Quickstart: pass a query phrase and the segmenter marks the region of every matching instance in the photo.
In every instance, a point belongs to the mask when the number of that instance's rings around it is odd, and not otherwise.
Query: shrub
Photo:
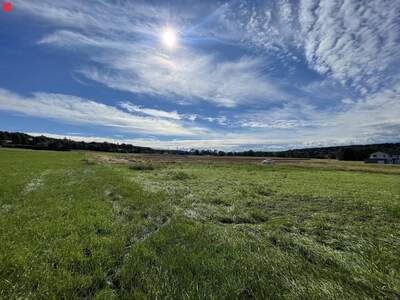
[[[129,164],[129,169],[136,170],[153,170],[155,169],[153,164],[149,162],[136,162]]]
[[[171,172],[170,175],[173,180],[183,180],[190,179],[191,177],[191,176],[183,171],[174,171],[176,172]]]

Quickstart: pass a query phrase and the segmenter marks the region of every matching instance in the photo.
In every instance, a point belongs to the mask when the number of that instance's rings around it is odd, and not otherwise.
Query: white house
[[[387,153],[378,151],[378,152],[371,153],[369,157],[365,162],[368,163],[390,164],[400,164],[400,154]]]

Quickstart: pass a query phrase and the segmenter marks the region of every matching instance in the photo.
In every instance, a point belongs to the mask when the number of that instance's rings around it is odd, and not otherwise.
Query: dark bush
[[[153,164],[149,162],[136,162],[129,164],[129,169],[134,170],[154,170],[155,168]]]
[[[170,173],[171,179],[176,180],[184,180],[192,178],[192,176],[183,171],[175,171]]]

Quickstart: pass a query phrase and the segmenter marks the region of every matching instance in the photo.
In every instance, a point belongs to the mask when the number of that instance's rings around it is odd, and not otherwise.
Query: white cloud
[[[387,72],[393,71],[392,67],[399,59],[400,45],[398,41],[400,37],[400,28],[399,17],[400,1],[344,1],[340,2],[327,0],[315,1],[303,0],[300,7],[300,21],[301,31],[304,38],[304,46],[307,59],[310,65],[322,74],[329,73],[337,80],[347,82],[361,92],[365,94],[367,90],[376,91],[380,86],[385,84]]]
[[[400,44],[399,1],[359,1],[303,0],[298,2],[286,0],[266,1],[237,1],[224,4],[196,4],[196,10],[201,11],[214,9],[204,24],[193,26],[193,22],[198,21],[191,5],[175,7],[179,12],[171,16],[171,9],[166,5],[138,1],[134,3],[127,2],[111,3],[103,1],[98,2],[34,0],[30,1],[15,0],[19,11],[47,20],[62,29],[42,39],[39,43],[78,47],[94,47],[108,51],[108,55],[96,55],[99,51],[91,51],[91,58],[104,66],[100,70],[84,69],[84,74],[111,87],[136,92],[159,94],[171,94],[181,97],[201,98],[223,106],[232,106],[254,99],[280,99],[288,97],[275,81],[259,73],[265,63],[256,59],[245,57],[241,60],[219,61],[213,56],[190,51],[182,45],[179,55],[160,56],[159,41],[160,28],[168,22],[176,24],[182,33],[188,32],[204,37],[206,29],[208,35],[222,41],[228,39],[233,43],[248,47],[252,45],[272,51],[277,59],[297,61],[303,55],[310,66],[317,71],[356,89],[362,96],[393,83],[390,76],[397,72],[396,67],[400,62]]]
[[[300,130],[304,130],[307,128],[323,127],[333,123],[330,119],[332,111],[321,111],[316,107],[305,102],[307,101],[298,101],[298,103],[287,103],[280,106],[272,107],[267,110],[247,111],[249,112],[242,113],[236,116],[238,120],[236,124],[241,127],[258,128],[283,129]]]
[[[67,30],[59,30],[42,38],[42,39],[38,41],[38,44],[50,44],[58,46],[58,47],[75,49],[78,48],[85,49],[85,46],[89,52],[90,47],[94,48],[107,50],[112,49],[112,50],[129,51],[129,44],[123,41],[113,40],[108,39],[104,37],[99,36],[93,37],[88,36],[75,32]]]
[[[140,113],[154,117],[161,118],[165,118],[169,119],[180,120],[184,118],[184,116],[176,112],[178,111],[173,111],[169,112],[161,110],[148,108],[141,107],[134,104],[130,102],[122,102],[118,105],[122,108],[130,112],[136,112]]]
[[[113,88],[130,91],[136,93],[145,93],[166,96],[176,99],[176,97],[185,101],[205,100],[220,106],[232,107],[241,104],[255,102],[272,102],[281,100],[287,96],[279,86],[271,81],[263,72],[263,63],[261,59],[248,57],[243,57],[234,61],[219,61],[214,55],[195,53],[187,49],[182,48],[175,52],[167,54],[158,48],[144,46],[139,44],[134,47],[127,45],[129,51],[123,54],[119,52],[97,55],[91,58],[105,67],[104,69],[88,68],[80,70],[82,74],[91,79],[107,85]]]
[[[297,148],[357,144],[380,143],[390,141],[400,141],[400,81],[391,87],[369,96],[347,104],[340,110],[330,111],[319,111],[314,107],[305,105],[295,106],[290,105],[263,112],[253,112],[253,120],[248,119],[251,115],[242,114],[238,116],[238,124],[251,127],[245,131],[225,132],[211,132],[198,136],[181,139],[137,138],[115,139],[107,137],[68,136],[74,140],[97,141],[105,141],[124,143],[163,149],[188,149],[192,148],[205,149],[236,150],[252,149],[257,150],[281,150]],[[64,138],[63,134],[55,137]]]
[[[400,140],[400,82],[392,87],[363,99],[347,104],[346,109],[339,111],[318,111],[308,106],[287,106],[267,112],[260,112],[254,116],[254,122],[259,122],[261,126],[251,126],[250,130],[235,132],[208,133],[197,137],[182,139],[171,139],[167,140],[154,138],[118,139],[103,137],[83,137],[71,136],[72,140],[101,141],[105,140],[113,142],[128,143],[144,146],[169,149],[184,148],[199,148],[229,150],[253,149],[274,150],[295,148],[355,144],[376,143]],[[240,119],[242,123],[246,121],[246,116],[241,114]]]
[[[60,29],[38,40],[39,44],[53,45],[65,49],[85,51],[89,58],[96,63],[97,67],[83,67],[80,71],[84,76],[113,88],[138,93],[161,95],[182,103],[204,100],[220,106],[232,107],[245,103],[278,101],[288,97],[279,84],[265,74],[265,64],[262,58],[247,56],[225,59],[214,54],[202,52],[198,49],[188,48],[184,41],[185,37],[175,51],[166,51],[160,44],[160,29],[170,20],[168,9],[163,6],[156,6],[145,2],[131,5],[127,2],[114,5],[104,2],[90,4],[79,1],[72,1],[67,3],[46,0],[42,1],[16,1],[20,11],[42,18],[54,24]],[[185,35],[185,29],[189,28],[193,19],[184,9],[174,20],[178,31]]]
[[[85,124],[101,126],[112,127],[119,131],[143,133],[158,135],[183,136],[203,134],[209,131],[204,128],[191,126],[172,120],[163,119],[152,117],[140,116],[125,112],[115,107],[90,100],[68,95],[43,93],[34,93],[33,97],[24,97],[0,88],[0,110],[20,113],[29,116],[52,119],[59,122],[77,124]],[[154,110],[149,112],[155,114]]]
[[[229,107],[222,114],[211,117],[142,107],[126,101],[117,108],[77,97],[40,93],[30,97],[23,97],[1,90],[0,109],[22,113],[33,116],[44,116],[66,122],[101,125],[159,135],[192,135],[193,138],[182,140],[131,140],[148,146],[217,148],[225,149],[271,145],[275,147],[293,147],[399,140],[399,122],[400,118],[398,72],[400,45],[399,1],[345,1],[320,0],[232,1],[221,6],[199,25],[190,13],[183,9],[171,19],[167,7],[146,2],[125,2],[88,1],[14,0],[19,10],[51,22],[57,30],[39,40],[39,45],[52,45],[66,50],[83,51],[95,65],[82,66],[79,72],[88,78],[120,90],[159,96],[181,103],[207,101],[213,105]],[[301,59],[312,69],[322,75],[322,79],[300,86],[300,91],[316,99],[307,99],[303,93],[290,93],[288,86],[271,77],[266,69],[269,62],[266,58],[271,58],[286,72],[290,73],[290,62],[297,62]],[[174,51],[167,51],[159,45],[159,30],[169,21],[178,27],[183,43]],[[213,38],[224,46],[241,46],[232,53],[204,50],[184,42],[188,31],[197,38]],[[233,132],[212,132],[192,126],[187,121],[207,121],[230,127]],[[301,63],[302,74],[311,75]],[[295,77],[292,88],[299,88]],[[247,55],[237,53],[245,47]],[[231,109],[241,104],[240,111]],[[13,100],[9,103],[5,102],[7,97]]]
[[[335,132],[335,135],[340,135],[363,139],[370,142],[396,141],[400,140],[400,81],[398,81],[392,86],[387,88],[382,91],[375,93],[352,103],[347,103],[350,107],[346,110],[340,113],[335,116],[335,127],[329,132]]]
[[[148,36],[154,36],[161,23],[169,19],[169,10],[167,6],[159,5],[149,5],[144,1],[112,3],[108,1],[94,1],[90,0],[86,1],[76,0],[63,1],[45,0],[16,0],[12,2],[17,7],[19,12],[26,13],[63,27],[82,30],[88,32],[94,32],[98,34],[107,34],[107,32],[112,32],[120,34],[138,34]],[[183,11],[179,16],[182,21],[188,17]]]
[[[238,36],[243,40],[255,46],[273,53],[283,61],[288,60],[296,61],[299,55],[304,56],[309,66],[319,73],[353,88],[362,95],[377,91],[385,86],[390,86],[393,82],[391,76],[399,72],[396,68],[400,62],[400,24],[399,19],[400,1],[381,1],[377,0],[365,1],[346,0],[342,1],[326,0],[303,0],[299,1],[277,0],[260,2],[246,1],[233,2],[228,4],[221,19],[225,26],[224,30],[235,31],[234,36]]]
[[[228,125],[228,121],[227,117],[222,115],[223,116],[213,117],[204,117],[200,116],[199,119],[201,119],[205,120],[209,122],[216,122],[218,124],[223,126]]]

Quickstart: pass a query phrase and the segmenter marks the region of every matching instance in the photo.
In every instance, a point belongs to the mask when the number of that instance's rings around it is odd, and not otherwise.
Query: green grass
[[[400,297],[400,176],[397,169],[351,163],[313,161],[265,166],[250,164],[184,162],[178,163],[144,162],[137,168],[127,164],[95,163],[92,153],[76,152],[68,153],[0,150],[0,298],[57,299],[61,298],[132,299],[241,299],[245,298],[302,299],[396,299]]]
[[[133,170],[154,170],[154,165],[148,162],[134,162],[129,164],[129,168]]]

